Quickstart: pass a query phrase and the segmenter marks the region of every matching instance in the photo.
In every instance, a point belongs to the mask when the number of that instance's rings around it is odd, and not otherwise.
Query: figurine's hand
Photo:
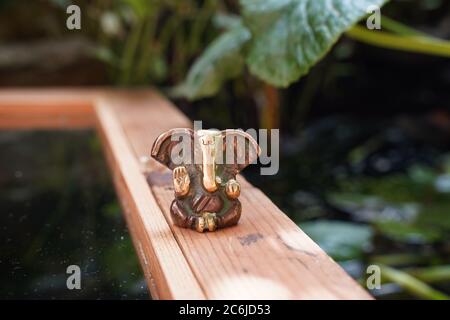
[[[233,199],[235,199],[239,197],[241,188],[240,189],[240,184],[235,180],[234,179],[230,179],[226,184],[225,189],[226,195],[227,193],[228,198]]]
[[[189,192],[190,184],[190,179],[187,171],[185,167],[184,166],[180,166],[173,169],[173,178],[174,188],[176,196],[180,196],[178,197],[184,196]]]

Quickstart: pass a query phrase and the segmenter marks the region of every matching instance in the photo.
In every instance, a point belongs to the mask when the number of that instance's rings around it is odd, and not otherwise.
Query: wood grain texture
[[[160,133],[175,127],[190,127],[191,123],[169,101],[153,91],[123,91],[100,89],[85,90],[81,89],[53,90],[0,90],[0,128],[46,128],[45,123],[59,123],[58,117],[62,116],[74,123],[89,119],[84,125],[94,125],[95,119],[98,131],[102,139],[118,195],[125,213],[126,219],[153,298],[170,299],[371,299],[370,295],[353,280],[258,189],[254,187],[241,176],[237,177],[242,187],[241,201],[243,206],[241,222],[236,226],[211,233],[200,234],[192,230],[179,228],[172,224],[169,209],[173,196],[171,172],[150,158],[150,149],[153,142]],[[66,123],[55,127],[68,128],[76,127]]]

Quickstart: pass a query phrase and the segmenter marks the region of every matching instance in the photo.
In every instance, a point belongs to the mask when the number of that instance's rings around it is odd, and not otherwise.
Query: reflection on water
[[[72,131],[62,132],[0,132],[0,283],[0,299],[23,298],[31,299],[42,298],[143,299],[148,298],[147,288],[116,198],[99,142],[93,132]],[[65,272],[69,265],[78,265],[81,270],[81,290],[69,290],[65,284],[69,275]]]

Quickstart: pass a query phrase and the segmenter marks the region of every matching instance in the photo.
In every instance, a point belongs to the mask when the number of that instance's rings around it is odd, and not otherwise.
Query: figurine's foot
[[[211,232],[216,230],[218,225],[218,220],[215,213],[206,212],[201,215],[203,216],[199,216],[196,218],[195,227],[196,231],[200,232],[204,232],[206,229]]]
[[[197,217],[195,225],[196,231],[203,233],[206,228],[206,222],[204,218],[202,217]]]
[[[204,213],[203,216],[206,221],[206,225],[207,225],[209,231],[215,231],[217,228],[217,220],[216,215],[215,213],[211,213],[207,212],[208,213]]]

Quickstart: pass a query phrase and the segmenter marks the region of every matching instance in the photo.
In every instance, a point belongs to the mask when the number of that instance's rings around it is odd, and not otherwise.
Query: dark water
[[[364,285],[368,274],[366,270],[371,265],[379,266],[384,278],[382,288],[370,291],[379,299],[408,298],[436,299],[445,294],[445,298],[449,298],[450,286],[450,154],[447,131],[450,126],[450,119],[438,112],[413,116],[406,115],[374,121],[369,119],[346,116],[330,116],[308,123],[300,135],[292,137],[285,136],[280,139],[280,170],[276,176],[260,176],[256,167],[245,172],[250,181],[259,187],[317,243],[352,276]],[[438,294],[424,294],[415,288],[418,280],[429,290],[439,290]],[[393,276],[388,266],[403,274],[401,280]],[[436,123],[446,123],[440,128]]]
[[[31,132],[0,132],[0,139],[0,299],[24,298],[29,299],[52,298],[127,299],[144,299],[149,297],[145,281],[132,245],[128,231],[116,198],[99,142],[94,133],[89,131]],[[81,289],[68,290],[66,283],[69,276],[66,272],[69,265],[78,265],[81,271]]]

